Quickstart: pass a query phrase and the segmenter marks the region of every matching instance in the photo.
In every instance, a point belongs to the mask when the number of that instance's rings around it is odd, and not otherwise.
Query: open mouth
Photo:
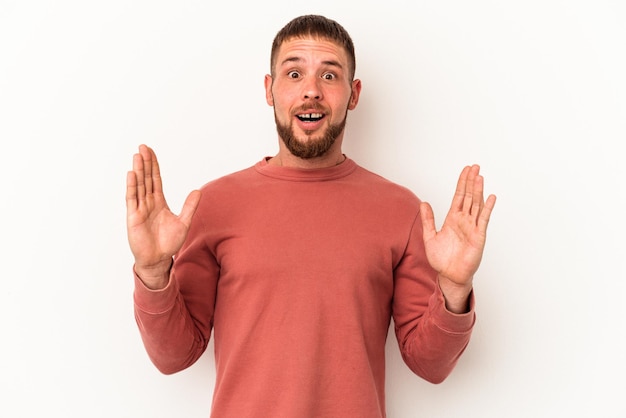
[[[296,115],[299,120],[305,122],[316,122],[322,119],[325,116],[321,113],[307,113],[309,114],[304,114]]]

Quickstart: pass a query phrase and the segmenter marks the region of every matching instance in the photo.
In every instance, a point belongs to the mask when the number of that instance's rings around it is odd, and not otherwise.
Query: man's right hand
[[[172,258],[177,251],[182,247],[188,232],[192,217],[198,205],[201,193],[197,190],[192,191],[187,198],[179,216],[172,213],[168,206],[164,197],[158,161],[153,150],[145,145],[139,145],[139,152],[133,156],[133,169],[127,173],[126,205],[127,209],[127,233],[130,247],[135,259],[135,272],[149,289],[162,289],[168,284]]]

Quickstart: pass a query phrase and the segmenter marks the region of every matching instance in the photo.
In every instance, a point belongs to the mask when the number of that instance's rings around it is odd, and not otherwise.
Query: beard
[[[345,128],[347,116],[347,109],[346,114],[341,122],[334,125],[330,125],[320,137],[311,137],[312,131],[305,131],[305,135],[307,136],[307,140],[302,140],[295,135],[293,127],[293,123],[287,124],[281,124],[275,116],[277,131],[279,136],[292,155],[304,159],[310,159],[322,156],[327,153]]]

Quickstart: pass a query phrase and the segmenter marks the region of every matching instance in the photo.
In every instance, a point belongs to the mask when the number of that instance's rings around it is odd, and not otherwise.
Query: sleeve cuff
[[[466,333],[472,330],[475,323],[476,316],[475,313],[475,304],[474,291],[472,290],[469,296],[469,310],[467,313],[459,314],[454,313],[446,309],[444,296],[438,285],[435,290],[431,298],[430,304],[431,308],[431,314],[435,324],[444,331],[451,333]]]
[[[170,280],[165,288],[157,290],[153,290],[146,287],[133,268],[134,282],[134,292],[133,296],[135,305],[140,310],[150,314],[160,314],[170,310],[175,303],[177,295],[179,292],[178,284],[173,275],[174,274],[170,274]]]

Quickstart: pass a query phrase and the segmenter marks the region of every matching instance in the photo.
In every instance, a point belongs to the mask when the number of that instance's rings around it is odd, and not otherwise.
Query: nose
[[[303,87],[303,98],[306,100],[314,99],[315,100],[322,100],[322,93],[319,85],[319,81],[316,77],[311,79],[306,81]]]

